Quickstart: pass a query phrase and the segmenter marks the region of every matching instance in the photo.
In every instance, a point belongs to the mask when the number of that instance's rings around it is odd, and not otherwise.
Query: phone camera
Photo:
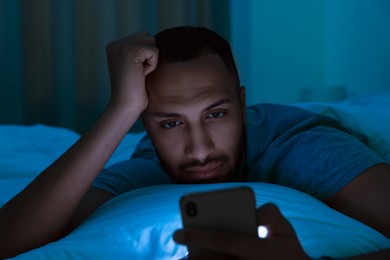
[[[186,210],[187,214],[189,217],[193,217],[197,215],[197,208],[196,203],[191,201],[191,202],[186,203]]]

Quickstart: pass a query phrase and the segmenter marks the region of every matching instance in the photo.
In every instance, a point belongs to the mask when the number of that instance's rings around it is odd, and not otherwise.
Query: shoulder
[[[329,122],[335,122],[336,120],[326,116],[321,115],[305,109],[296,106],[290,105],[277,104],[265,103],[261,103],[263,104],[258,104],[247,107],[247,115],[248,119],[253,120],[267,120],[279,122],[298,122],[304,120],[311,119],[320,122],[320,121]]]
[[[305,131],[320,126],[328,126],[345,131],[345,130],[338,121],[332,118],[315,113],[305,109],[290,105],[272,104],[265,103],[251,106],[247,108],[246,124],[247,128],[247,137],[250,139],[253,135],[256,139],[260,138],[265,142],[273,140],[278,137],[282,136],[292,136],[300,132]]]
[[[291,106],[265,104],[255,107],[252,111],[256,117],[247,119],[247,155],[248,175],[249,179],[276,183],[295,188],[320,198],[324,198],[336,192],[365,169],[382,161],[378,156],[369,149],[355,136],[334,119]]]

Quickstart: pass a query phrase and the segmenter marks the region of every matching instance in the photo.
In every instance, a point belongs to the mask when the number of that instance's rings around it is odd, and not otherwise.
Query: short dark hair
[[[222,37],[215,32],[207,28],[199,27],[184,26],[182,27],[176,27],[164,30],[155,35],[156,45],[159,51],[159,63],[167,63],[188,61],[202,56],[209,53],[216,54],[222,59],[239,88],[240,84],[239,77],[237,69],[229,43]]]

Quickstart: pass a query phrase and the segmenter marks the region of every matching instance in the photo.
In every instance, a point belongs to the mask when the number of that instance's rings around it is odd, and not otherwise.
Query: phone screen
[[[188,194],[183,196],[180,201],[180,209],[184,228],[189,227],[194,227],[205,228],[225,232],[238,233],[251,236],[258,236],[256,212],[256,206],[254,194],[251,188],[244,186],[245,187],[230,188],[226,189],[203,192]],[[200,251],[194,248],[189,248],[189,252],[191,256],[204,256],[210,252]]]

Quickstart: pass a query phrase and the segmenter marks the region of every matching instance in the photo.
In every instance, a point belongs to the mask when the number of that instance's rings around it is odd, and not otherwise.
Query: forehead
[[[237,95],[236,87],[234,81],[227,68],[220,57],[214,54],[207,54],[189,61],[161,64],[147,79],[147,87],[149,98],[149,109],[155,109],[167,106],[184,105],[188,106],[195,103],[212,101],[219,98],[229,98],[234,100]]]

